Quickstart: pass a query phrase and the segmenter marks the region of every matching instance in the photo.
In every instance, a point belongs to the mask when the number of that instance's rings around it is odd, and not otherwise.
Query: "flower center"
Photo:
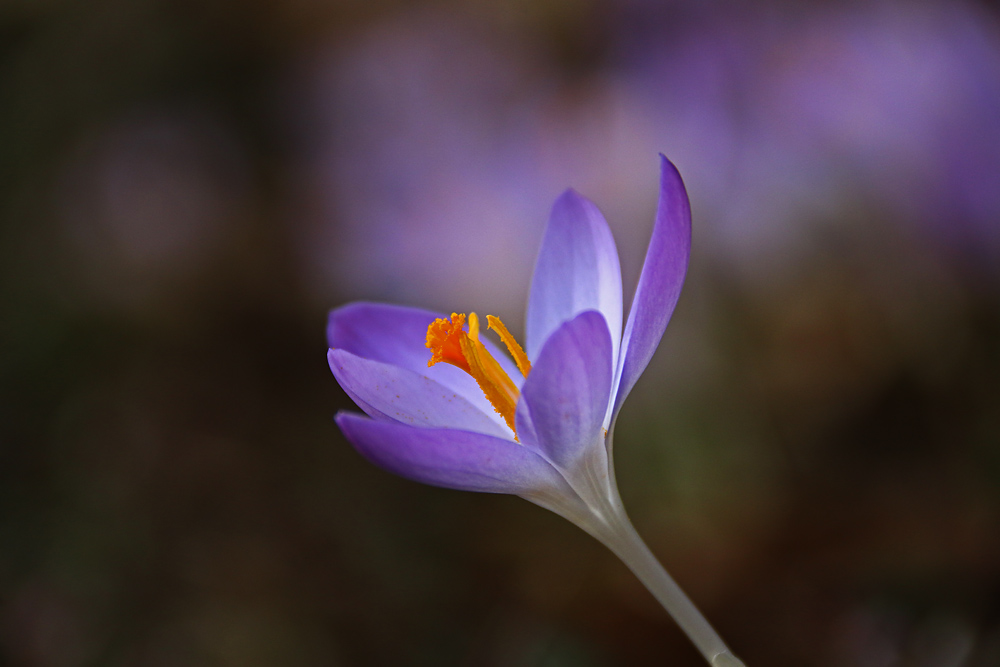
[[[496,360],[479,340],[479,320],[475,312],[468,315],[468,332],[463,330],[467,315],[453,313],[450,320],[442,318],[437,319],[428,327],[425,346],[433,352],[427,366],[442,362],[456,366],[473,377],[496,411],[503,417],[510,429],[516,433],[514,417],[519,394],[517,387]],[[527,378],[531,365],[525,353],[498,317],[487,315],[488,328],[495,331],[511,353],[519,370]]]

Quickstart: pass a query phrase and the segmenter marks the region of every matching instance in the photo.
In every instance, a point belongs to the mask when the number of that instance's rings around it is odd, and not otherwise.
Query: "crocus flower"
[[[613,432],[619,409],[653,355],[679,297],[689,259],[691,222],[688,198],[677,169],[662,155],[661,194],[649,248],[624,330],[621,275],[616,247],[607,223],[594,204],[570,189],[555,202],[532,280],[526,320],[526,346],[523,350],[499,319],[489,315],[488,323],[511,353],[510,359],[482,335],[476,313],[444,315],[407,307],[368,303],[349,304],[331,312],[328,326],[329,364],[339,384],[368,416],[344,412],[335,418],[346,437],[364,457],[389,471],[416,481],[460,490],[516,494],[574,522],[614,551],[670,612],[712,665],[741,665],[644,544],[629,521],[619,497],[612,460]]]

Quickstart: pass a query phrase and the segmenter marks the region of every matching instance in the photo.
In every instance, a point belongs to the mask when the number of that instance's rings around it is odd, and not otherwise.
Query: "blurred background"
[[[686,179],[694,210],[694,248],[685,291],[657,355],[624,408],[615,441],[619,486],[640,533],[738,654],[752,666],[985,667],[1000,665],[1000,12],[977,0],[838,2],[601,0],[439,0],[435,2],[304,0],[5,0],[0,18],[0,666],[547,666],[702,665],[696,650],[623,565],[581,530],[517,498],[444,491],[396,478],[364,462],[341,437],[331,416],[352,406],[326,367],[324,329],[328,309],[358,298],[500,315],[520,337],[530,273],[551,202],[569,185],[595,200],[610,222],[621,252],[627,304],[639,272],[657,198],[658,151],[673,159]]]

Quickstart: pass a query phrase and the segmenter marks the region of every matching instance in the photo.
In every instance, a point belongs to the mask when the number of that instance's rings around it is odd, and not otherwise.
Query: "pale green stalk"
[[[611,457],[614,424],[612,425],[604,447],[589,447],[589,453],[572,471],[562,470],[564,476],[576,494],[570,498],[563,494],[534,494],[524,496],[529,500],[559,514],[577,525],[604,544],[623,561],[681,627],[712,667],[745,667],[744,663],[734,655],[701,613],[657,560],[634,528],[625,511],[618,492]]]

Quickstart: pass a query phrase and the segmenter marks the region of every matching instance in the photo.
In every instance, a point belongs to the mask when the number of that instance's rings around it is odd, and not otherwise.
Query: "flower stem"
[[[655,557],[634,528],[626,513],[615,483],[613,466],[610,461],[611,434],[608,434],[607,451],[603,445],[590,448],[572,470],[561,470],[569,488],[538,489],[521,495],[527,499],[566,518],[601,542],[617,555],[640,580],[685,632],[712,667],[745,667],[744,663],[734,655],[700,612]]]
[[[624,562],[675,620],[710,664],[714,667],[745,667],[744,663],[735,657],[710,624],[654,556],[632,525],[624,511],[619,511],[613,526],[607,526],[608,530],[595,535]]]

